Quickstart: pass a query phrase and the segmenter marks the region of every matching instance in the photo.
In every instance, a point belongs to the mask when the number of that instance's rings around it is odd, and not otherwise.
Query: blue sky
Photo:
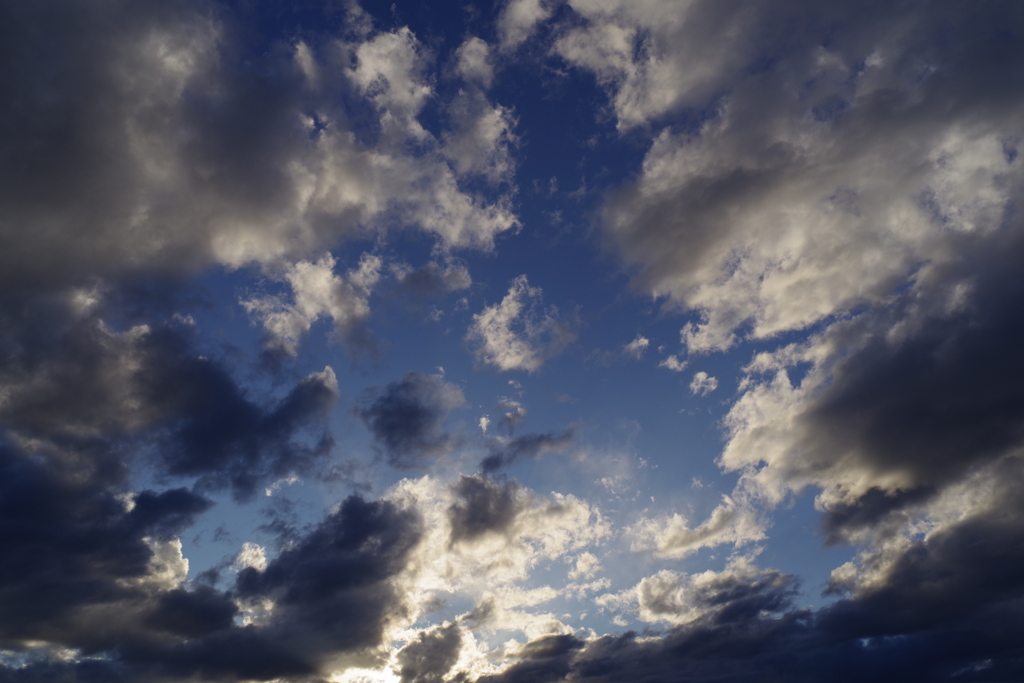
[[[495,683],[521,681],[1021,681],[1024,442],[1021,185],[1024,10],[1013,2],[738,3],[671,0],[502,0],[498,2],[73,2],[5,6],[0,19],[0,405],[0,681]]]

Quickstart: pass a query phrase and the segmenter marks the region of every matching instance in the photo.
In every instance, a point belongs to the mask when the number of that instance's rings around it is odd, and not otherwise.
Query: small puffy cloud
[[[692,395],[697,395],[704,396],[714,391],[718,386],[718,380],[714,377],[710,377],[705,371],[698,371],[694,376],[689,387]]]
[[[687,519],[678,514],[657,519],[643,519],[628,530],[627,534],[633,538],[632,549],[636,551],[651,551],[656,557],[681,558],[693,553],[700,549],[728,543],[739,545],[765,539],[765,522],[749,503],[738,502],[729,496],[723,496],[722,502],[713,510],[708,519],[696,527],[691,527]]]
[[[513,130],[517,124],[512,109],[491,103],[483,92],[478,90],[461,91],[451,102],[447,111],[452,124],[451,129],[444,135],[440,152],[453,163],[456,170],[460,175],[474,175],[481,176],[493,185],[504,182],[510,182],[515,168],[511,149],[519,142]]]
[[[400,380],[389,383],[386,387],[367,390],[359,403],[358,412],[383,450],[389,464],[399,469],[409,469],[424,465],[428,458],[436,458],[447,453],[458,444],[458,439],[444,431],[443,427],[449,411],[466,403],[462,391],[456,386],[445,381],[443,376],[410,372]]]
[[[507,294],[500,303],[485,308],[481,313],[475,314],[466,338],[473,345],[478,362],[495,367],[500,371],[519,370],[530,372],[538,370],[545,360],[558,354],[565,346],[576,338],[576,327],[570,320],[560,317],[558,309],[553,306],[542,312],[537,311],[542,294],[541,288],[530,287],[524,274],[514,280]]]
[[[490,446],[492,453],[481,462],[481,469],[485,474],[489,474],[508,466],[522,458],[535,459],[546,453],[563,451],[573,443],[575,436],[575,427],[570,427],[560,434],[527,434],[510,439],[496,438]]]
[[[578,556],[574,567],[569,573],[569,578],[574,580],[581,578],[593,578],[596,572],[602,568],[597,557],[593,553],[585,552]]]
[[[676,355],[670,355],[663,361],[659,363],[659,367],[663,367],[674,372],[682,372],[688,365],[688,361],[680,361]]]
[[[491,62],[490,46],[483,40],[476,36],[472,36],[464,41],[456,51],[456,58],[457,62],[456,69],[459,75],[467,82],[476,84],[483,88],[490,87],[494,74]]]
[[[528,39],[538,25],[552,15],[553,2],[549,0],[508,0],[498,17],[497,26],[502,49],[512,49],[518,46]]]
[[[250,567],[260,572],[264,571],[267,566],[266,549],[258,544],[251,542],[245,542],[236,557],[231,567],[237,572]]]
[[[486,479],[463,475],[453,489],[456,501],[448,508],[448,518],[451,529],[451,542],[471,541],[487,533],[504,533],[510,528],[524,504],[524,494],[518,485],[513,482],[501,485]]]
[[[638,334],[635,339],[623,347],[623,352],[627,355],[639,360],[650,345],[650,340]]]
[[[350,270],[344,277],[333,274],[336,262],[332,255],[328,254],[315,263],[301,261],[290,267],[284,277],[291,287],[293,301],[289,303],[280,297],[271,297],[243,300],[242,304],[249,313],[261,321],[273,345],[294,356],[299,340],[322,315],[331,318],[337,330],[343,335],[351,336],[370,313],[368,298],[380,276],[381,260],[374,255],[364,254],[357,268]]]

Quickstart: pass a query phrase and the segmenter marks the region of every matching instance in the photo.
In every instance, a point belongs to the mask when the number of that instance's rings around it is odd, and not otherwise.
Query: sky
[[[637,0],[135,0],[44,0],[0,5],[0,683],[402,683],[1024,681],[1024,220],[1018,200],[1024,187],[1024,3],[1012,2]]]

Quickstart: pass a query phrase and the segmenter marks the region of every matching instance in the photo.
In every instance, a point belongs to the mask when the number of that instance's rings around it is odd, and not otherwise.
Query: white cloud
[[[398,639],[407,628],[435,608],[438,600],[455,600],[477,605],[471,619],[476,629],[520,631],[529,638],[573,631],[552,613],[536,609],[563,594],[561,590],[531,581],[532,572],[544,562],[560,562],[575,557],[584,569],[596,569],[586,550],[612,536],[611,523],[593,506],[574,496],[554,493],[545,497],[511,483],[504,488],[477,480],[482,489],[496,495],[504,490],[510,507],[495,528],[478,530],[471,536],[456,537],[452,521],[452,505],[466,503],[455,494],[453,486],[432,477],[400,481],[384,497],[400,506],[415,509],[423,519],[423,538],[411,554],[405,570],[395,578],[395,585],[404,596],[408,613],[388,627],[392,630],[383,642]]]
[[[479,194],[462,189],[463,174],[479,174],[508,184],[513,120],[510,110],[491,104],[478,88],[442,106],[453,109],[452,129],[435,138],[418,123],[424,104],[434,96],[431,54],[406,27],[389,32],[364,31],[362,39],[333,41],[320,49],[301,41],[273,67],[280,79],[272,92],[243,68],[229,67],[230,31],[204,13],[140,11],[135,20],[87,7],[81,10],[111,49],[100,49],[86,34],[57,37],[88,88],[57,84],[53,97],[7,112],[4,124],[25,133],[11,150],[13,157],[39,159],[39,168],[89,169],[59,177],[22,167],[19,188],[12,196],[3,225],[30,224],[49,227],[21,234],[0,257],[0,273],[33,275],[45,284],[150,267],[190,270],[218,263],[234,268],[256,263],[271,272],[306,259],[352,236],[409,226],[436,236],[441,247],[492,248],[494,237],[518,224],[510,204],[511,188]],[[380,135],[355,133],[348,105],[375,110]],[[35,52],[27,33],[23,42],[11,46],[16,64]],[[474,42],[465,52],[466,70],[482,49]],[[33,255],[48,253],[46,268]],[[476,83],[484,76],[477,58]]]
[[[266,297],[241,301],[248,312],[261,321],[275,343],[294,356],[299,340],[321,316],[332,318],[337,330],[344,334],[350,333],[360,325],[370,313],[368,297],[379,279],[382,262],[379,257],[369,254],[363,255],[357,268],[348,271],[344,277],[334,275],[335,259],[329,253],[315,263],[300,261],[286,271],[284,278],[291,286],[293,302],[289,303],[280,297]]]
[[[426,101],[434,92],[425,77],[427,62],[422,45],[407,27],[403,27],[392,33],[380,33],[366,41],[353,46],[352,50],[357,63],[350,71],[351,79],[371,101],[375,102],[382,112],[381,123],[385,137],[394,136],[396,141],[409,137],[422,140],[428,135],[416,118]]]
[[[508,0],[498,19],[497,26],[502,49],[509,49],[517,47],[530,37],[537,25],[551,16],[552,10],[550,0]]]
[[[640,359],[650,344],[650,340],[638,334],[636,338],[628,344],[624,345],[623,349],[624,353],[637,359]]]
[[[478,362],[495,367],[501,371],[516,370],[535,371],[549,358],[557,354],[576,337],[575,329],[569,322],[559,316],[558,309],[552,306],[544,314],[536,311],[542,296],[542,289],[529,286],[526,276],[522,275],[514,280],[507,294],[500,303],[487,307],[480,313],[474,315],[466,339],[476,345],[475,352]]]
[[[602,568],[597,557],[592,553],[588,552],[584,552],[577,557],[574,569],[569,572],[569,578],[574,580],[580,578],[593,578],[596,572]]]
[[[692,395],[697,395],[704,396],[714,391],[718,386],[718,380],[714,377],[709,376],[706,372],[700,371],[695,374],[689,386]]]
[[[490,87],[494,76],[493,67],[491,62],[490,47],[487,42],[474,36],[465,40],[456,51],[457,71],[462,78],[468,82],[476,84],[485,89]]]
[[[555,43],[553,51],[572,64],[593,71],[601,84],[610,89],[620,128],[634,127],[675,108],[695,104],[711,93],[719,78],[735,69],[749,53],[750,47],[735,38],[758,14],[752,10],[741,11],[716,3],[694,3],[675,0],[650,0],[646,2],[632,2],[628,0],[570,0],[569,4],[584,21],[565,32]]]
[[[652,576],[644,578],[634,587],[620,593],[601,595],[596,602],[604,608],[622,608],[634,611],[641,620],[649,623],[666,622],[673,625],[686,624],[723,609],[738,596],[732,595],[738,585],[743,585],[745,595],[767,594],[770,598],[764,601],[765,605],[778,609],[781,605],[770,597],[772,593],[784,595],[792,590],[792,579],[776,571],[758,569],[749,556],[732,557],[722,571],[709,570],[698,574],[684,574],[665,569]]]
[[[676,355],[670,355],[663,361],[659,363],[659,367],[664,367],[673,372],[680,372],[688,366],[688,361],[680,361]]]
[[[740,545],[765,538],[765,522],[748,501],[741,497],[740,502],[729,496],[723,496],[723,500],[703,523],[696,527],[690,527],[688,520],[679,514],[655,519],[642,519],[626,532],[633,539],[632,550],[636,552],[647,551],[658,557],[671,558],[682,558],[703,548],[730,543]]]
[[[253,542],[247,542],[243,544],[232,565],[232,569],[237,572],[247,568],[252,568],[261,572],[265,570],[268,564],[265,548]]]

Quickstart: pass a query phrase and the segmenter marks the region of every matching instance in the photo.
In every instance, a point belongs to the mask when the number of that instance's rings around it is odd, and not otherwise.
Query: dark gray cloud
[[[5,445],[0,451],[0,517],[5,552],[0,560],[0,644],[16,650],[32,639],[106,656],[103,666],[93,663],[57,665],[42,659],[23,668],[0,666],[0,681],[65,680],[156,680],[313,680],[326,662],[337,653],[359,654],[372,665],[385,623],[403,610],[403,600],[389,580],[405,567],[407,555],[420,539],[420,518],[387,502],[368,502],[354,496],[260,571],[243,569],[233,590],[224,593],[207,586],[181,588],[185,567],[172,542],[210,502],[183,489],[141,493],[131,498],[117,497],[109,475],[88,477],[44,464]],[[237,626],[238,602],[247,605],[270,599],[276,604],[272,615],[255,626]]]
[[[117,334],[94,315],[76,316],[67,303],[59,306],[36,302],[19,311],[0,311],[0,319],[11,323],[0,335],[0,377],[7,385],[7,399],[0,410],[0,422],[21,436],[57,443],[99,439],[115,444],[157,438],[156,451],[167,475],[195,478],[204,489],[230,488],[238,498],[248,498],[261,481],[307,471],[327,454],[334,442],[322,427],[323,419],[338,399],[336,380],[330,367],[298,382],[287,395],[266,408],[237,383],[222,363],[199,352],[193,331],[185,323],[138,326]]]
[[[398,672],[401,678],[401,683],[441,683],[457,661],[462,644],[462,634],[458,623],[447,623],[433,630],[420,632],[417,638],[404,647],[397,655]]]
[[[485,474],[490,474],[510,465],[521,458],[536,459],[545,453],[562,451],[572,444],[575,436],[575,428],[571,427],[560,434],[528,434],[513,438],[505,442],[492,440],[491,447],[492,453],[481,462],[481,471]]]
[[[330,656],[341,652],[366,652],[367,662],[374,662],[386,622],[403,610],[403,597],[389,580],[405,568],[408,554],[420,540],[421,521],[417,515],[385,501],[367,501],[352,495],[314,530],[293,547],[284,551],[261,572],[251,568],[241,571],[237,581],[237,593],[244,600],[271,598],[276,605],[271,621],[260,630],[260,635],[315,671]]]
[[[51,450],[23,452],[4,438],[0,442],[0,531],[4,552],[0,554],[0,642],[15,649],[28,640],[48,641],[89,650],[102,650],[128,642],[153,638],[153,630],[173,629],[175,624],[212,629],[230,620],[233,607],[222,600],[215,606],[209,594],[178,592],[169,604],[160,602],[167,583],[162,574],[174,575],[177,552],[171,541],[213,504],[209,500],[182,488],[127,496],[127,472],[120,460],[102,452],[103,444],[72,452]],[[210,622],[210,609],[223,611]],[[146,626],[152,619],[159,623],[152,628]]]
[[[358,413],[367,425],[382,448],[389,464],[399,469],[409,469],[424,465],[428,458],[435,458],[449,452],[460,440],[444,431],[444,422],[450,410],[463,404],[465,400],[461,391],[457,386],[447,383],[442,376],[410,372],[400,380],[390,383],[384,387],[367,390],[359,403]]]
[[[452,487],[457,499],[448,509],[448,516],[451,527],[451,542],[470,541],[488,532],[503,532],[510,527],[523,506],[519,496],[520,488],[516,482],[510,481],[501,484],[481,477],[461,475],[459,481]]]
[[[823,529],[830,543],[885,527],[886,518],[896,523],[911,511],[925,514],[932,501],[970,476],[1019,451],[1024,444],[1024,364],[1018,351],[1024,343],[1024,290],[1015,274],[1024,260],[1024,248],[1019,237],[1009,234],[988,247],[978,247],[975,236],[964,237],[965,260],[925,272],[916,290],[896,300],[889,309],[869,312],[833,325],[811,341],[810,349],[831,348],[803,379],[799,394],[788,407],[793,416],[784,433],[772,430],[757,438],[748,426],[735,432],[730,448],[760,448],[766,464],[758,475],[767,483],[785,479],[795,486],[809,484],[822,487]],[[746,414],[743,401],[734,414]]]
[[[456,261],[443,266],[432,261],[416,269],[399,270],[397,274],[399,278],[398,292],[410,295],[419,299],[438,296],[451,292],[468,288],[472,283],[472,279],[466,267]]]
[[[574,635],[551,635],[530,642],[523,646],[518,654],[518,661],[499,676],[488,676],[478,679],[481,683],[526,683],[534,681],[541,683],[550,683],[565,679],[572,669],[573,659],[586,644]]]

